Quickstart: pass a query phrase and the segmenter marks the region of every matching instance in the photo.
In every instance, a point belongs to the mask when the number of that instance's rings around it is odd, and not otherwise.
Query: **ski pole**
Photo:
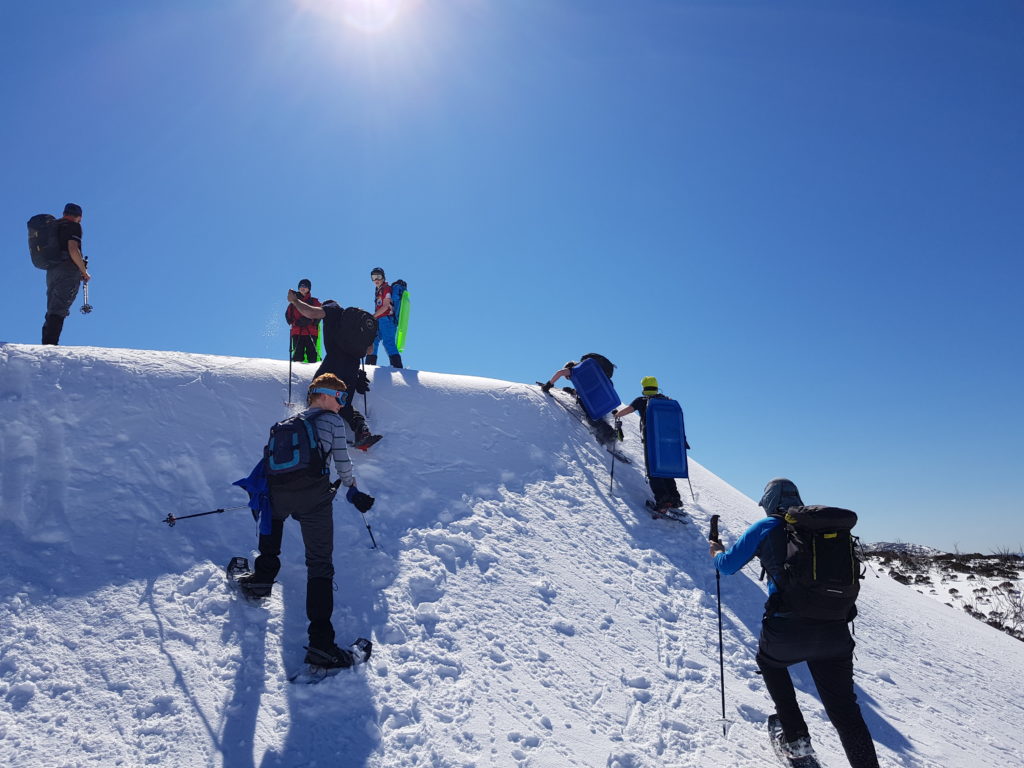
[[[724,674],[724,660],[723,637],[721,603],[720,580],[720,572],[716,566],[716,586],[718,621],[719,646],[720,664],[721,698],[723,729],[723,736],[727,736],[726,706],[725,699]],[[713,515],[711,518],[711,529],[709,535],[709,541],[720,543],[718,528],[719,515]]]
[[[378,548],[371,527],[366,518],[365,512],[359,511],[363,518],[364,524],[370,536],[373,550]]]
[[[288,390],[287,405],[289,406],[293,405],[291,398],[292,398],[292,362],[293,354],[291,336],[289,332],[289,349],[288,358],[289,362],[288,383]]]
[[[614,454],[611,454],[611,462],[610,479],[609,494],[611,495],[613,492],[614,476],[614,472],[616,459]]]
[[[167,523],[172,528],[176,523],[179,520],[217,514],[240,509],[245,509],[249,508],[248,504],[233,507],[216,509],[208,512],[180,516],[176,516],[171,513],[161,522]]]
[[[691,498],[695,501],[695,497],[694,492],[692,487],[692,483],[688,475],[687,477],[688,483],[691,494]]]
[[[92,312],[93,308],[89,301],[88,290],[89,292],[88,284],[87,282],[83,284],[83,302],[80,308],[80,312],[83,314],[88,314]]]
[[[368,416],[369,415],[367,403],[367,395],[366,391],[363,392],[364,404],[364,414]],[[361,358],[360,365],[360,369],[363,374],[364,378],[366,378],[365,371],[365,357]]]

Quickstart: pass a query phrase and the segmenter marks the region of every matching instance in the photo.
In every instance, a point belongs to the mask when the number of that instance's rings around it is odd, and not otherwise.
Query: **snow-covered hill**
[[[250,553],[255,527],[246,510],[187,520],[170,529],[161,519],[244,503],[244,494],[229,483],[249,473],[271,423],[283,416],[288,363],[160,352],[4,345],[0,347],[0,498],[5,547],[0,573],[0,765],[21,767],[138,765],[219,766],[546,766],[772,766],[763,726],[771,707],[753,661],[764,590],[752,568],[722,580],[728,737],[720,729],[715,575],[707,556],[707,519],[719,513],[727,542],[762,513],[753,502],[693,461],[693,525],[654,520],[642,509],[646,494],[635,417],[628,418],[626,451],[636,461],[616,468],[614,491],[609,492],[609,456],[566,411],[526,384],[385,368],[373,370],[368,417],[386,440],[355,458],[360,486],[378,498],[369,518],[381,549],[373,550],[359,514],[343,501],[335,505],[338,592],[334,620],[342,639],[367,634],[377,643],[369,666],[310,687],[285,682],[303,656],[305,575],[297,529],[287,525],[280,588],[264,608],[237,601],[226,590],[221,570],[231,555]],[[942,767],[1024,765],[1023,643],[881,575],[865,581],[857,627],[857,689],[884,766]],[[802,704],[825,765],[845,764],[803,667],[796,674]],[[297,366],[303,383],[313,366]]]

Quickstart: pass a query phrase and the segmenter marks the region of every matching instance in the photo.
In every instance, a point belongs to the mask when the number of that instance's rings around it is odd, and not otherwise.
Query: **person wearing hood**
[[[306,362],[311,363],[320,361],[317,349],[319,334],[319,321],[308,318],[301,314],[290,302],[286,310],[286,320],[290,327],[291,349],[291,361],[296,362]],[[311,295],[311,280],[303,278],[298,282],[298,290],[301,300],[314,307],[321,307],[321,302]]]
[[[780,585],[785,583],[784,568],[787,556],[787,535],[782,516],[789,507],[804,506],[797,487],[789,478],[775,478],[768,483],[759,504],[765,511],[766,517],[754,523],[726,550],[720,542],[711,541],[710,554],[718,571],[725,575],[734,574],[754,558],[758,558],[768,577],[769,598],[765,608],[756,660],[782,727],[785,741],[781,746],[783,753],[793,758],[814,754],[807,726],[798,705],[788,667],[801,662],[806,662],[827,715],[837,731],[852,768],[878,768],[878,760],[872,739],[859,707],[853,685],[853,652],[855,645],[846,620],[815,620],[799,618],[778,610]]]

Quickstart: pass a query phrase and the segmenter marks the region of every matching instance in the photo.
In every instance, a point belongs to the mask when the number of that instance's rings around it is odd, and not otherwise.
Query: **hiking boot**
[[[368,365],[377,365],[377,355],[375,354],[365,355],[365,363]]]
[[[355,448],[365,452],[372,446],[382,439],[383,435],[374,435],[369,432],[369,429],[359,433],[353,445]]]
[[[307,653],[304,660],[308,665],[329,669],[348,668],[366,661],[372,653],[372,643],[364,638],[360,638],[353,645],[352,649],[343,649],[332,643],[329,647],[322,648],[307,646]]]
[[[399,369],[403,368],[403,362],[400,354],[389,355],[389,361],[394,368]]]

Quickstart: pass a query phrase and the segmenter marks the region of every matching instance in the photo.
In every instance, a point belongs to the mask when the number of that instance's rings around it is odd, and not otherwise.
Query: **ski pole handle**
[[[710,523],[711,527],[709,535],[709,541],[720,543],[718,526],[719,518],[720,516],[716,514],[711,517]]]

